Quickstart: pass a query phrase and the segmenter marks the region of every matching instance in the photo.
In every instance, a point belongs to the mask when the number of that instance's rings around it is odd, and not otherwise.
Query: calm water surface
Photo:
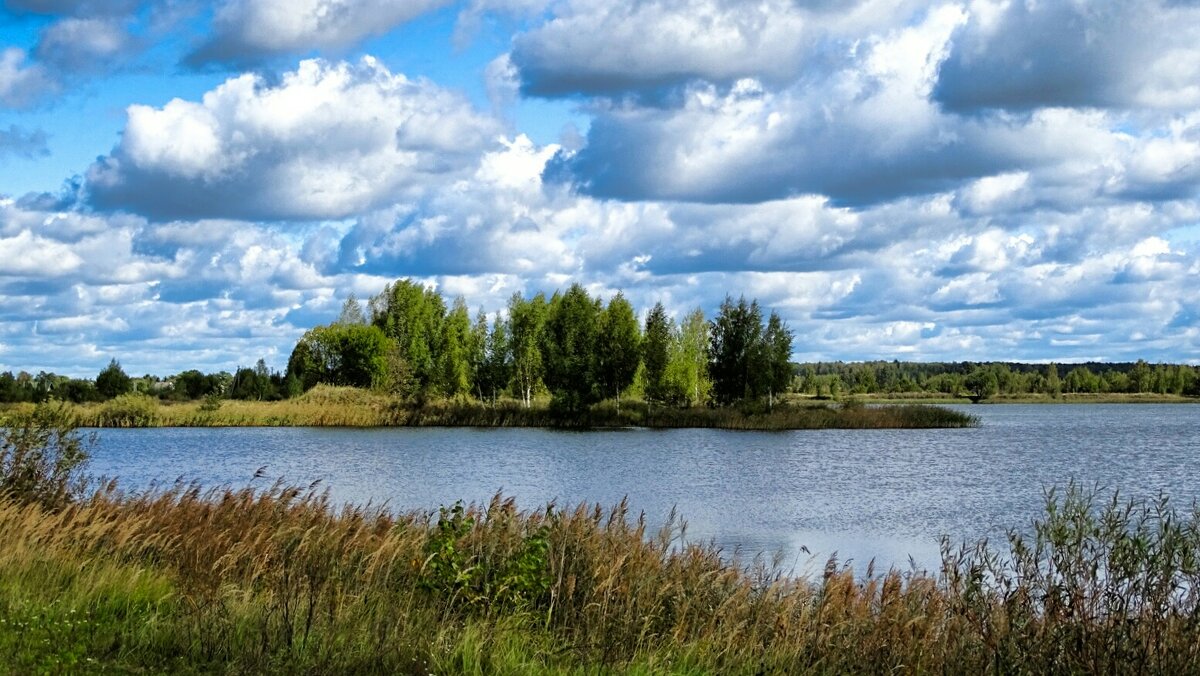
[[[498,491],[517,498],[521,506],[574,505],[582,501],[610,506],[627,497],[634,514],[644,511],[652,524],[662,524],[674,506],[687,522],[689,541],[714,541],[729,552],[784,554],[785,566],[806,570],[834,552],[861,567],[869,560],[907,568],[910,556],[921,566],[937,566],[939,536],[968,541],[1028,524],[1041,510],[1044,487],[1064,484],[1070,479],[1117,489],[1130,496],[1152,496],[1164,490],[1180,505],[1200,498],[1200,406],[1142,405],[987,405],[962,408],[982,418],[980,428],[961,430],[839,430],[758,433],[708,430],[626,430],[582,433],[523,429],[334,429],[322,428],[102,430],[91,467],[96,474],[119,476],[125,487],[138,488],[182,478],[214,485],[246,486],[258,468],[300,486],[320,479],[337,500],[384,503],[398,509],[428,509],[459,500],[485,502]]]

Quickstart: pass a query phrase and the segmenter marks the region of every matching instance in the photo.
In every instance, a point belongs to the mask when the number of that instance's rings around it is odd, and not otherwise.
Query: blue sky
[[[605,297],[621,289],[641,308],[660,300],[675,314],[742,293],[780,311],[796,332],[796,359],[1200,361],[1200,3],[1190,0],[1132,0],[1125,2],[974,0],[936,4],[903,0],[610,0],[12,0],[4,0],[0,16],[0,368],[91,375],[115,356],[133,373],[228,369],[263,358],[279,368],[304,329],[331,320],[347,295],[369,296],[397,277],[415,277],[492,312],[514,292],[553,290],[577,281]]]

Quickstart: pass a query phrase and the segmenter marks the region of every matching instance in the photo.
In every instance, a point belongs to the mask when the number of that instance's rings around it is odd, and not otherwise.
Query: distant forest
[[[272,371],[261,358],[255,366],[208,374],[193,369],[169,376],[130,377],[115,359],[92,379],[71,378],[50,373],[0,373],[0,403],[39,402],[55,399],[80,403],[104,401],[133,392],[178,401],[205,399],[277,400],[297,396],[319,384],[370,388],[409,401],[441,398],[492,401],[509,397],[530,406],[535,398],[548,397],[554,407],[576,411],[606,399],[634,398],[678,406],[724,405],[747,400],[773,400],[789,393],[836,399],[851,395],[935,394],[983,398],[1007,395],[1115,394],[1142,393],[1200,396],[1200,369],[1189,365],[1133,363],[1033,364],[1002,362],[918,363],[901,361],[790,363],[794,334],[775,312],[764,313],[757,301],[727,297],[711,321],[698,308],[676,321],[657,303],[640,323],[635,309],[619,292],[605,303],[578,285],[550,296],[513,294],[504,313],[478,311],[473,320],[462,297],[450,300],[417,283],[403,278],[362,304],[351,296],[335,322],[308,330],[294,347],[285,372]]]
[[[1152,364],[1141,361],[1119,363],[1093,362],[1070,364],[1035,364],[1012,362],[919,362],[881,361],[857,363],[831,362],[794,364],[793,391],[805,394],[836,397],[845,394],[891,394],[924,393],[984,397],[1001,395],[1122,394],[1152,394],[1200,396],[1200,368],[1181,364]]]

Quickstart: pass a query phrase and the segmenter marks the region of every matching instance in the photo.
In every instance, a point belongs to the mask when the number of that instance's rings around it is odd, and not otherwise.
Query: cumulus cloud
[[[929,13],[921,23],[873,41],[852,64],[821,80],[774,91],[753,79],[738,80],[726,94],[709,84],[689,87],[679,108],[620,104],[598,110],[590,128],[586,147],[574,154],[564,153],[548,170],[548,177],[577,184],[586,194],[623,199],[657,199],[714,202],[754,202],[812,193],[826,195],[843,205],[885,201],[903,195],[948,189],[964,179],[1010,170],[1040,159],[1029,155],[1045,153],[1030,138],[1020,139],[1020,124],[962,120],[943,114],[926,98],[951,33],[964,18],[959,8],[948,7]]]
[[[512,59],[520,73],[524,93],[549,97],[576,95],[620,97],[630,93],[655,99],[695,80],[726,87],[749,77],[773,86],[785,85],[837,67],[846,54],[854,51],[859,41],[874,30],[902,23],[925,3],[870,0],[831,2],[824,0],[770,0],[752,3],[735,0],[619,0],[598,3],[580,0],[552,3],[550,19],[513,38]],[[483,3],[483,5],[512,5],[512,0]]]
[[[120,144],[87,171],[87,187],[93,203],[103,208],[135,211],[157,219],[196,218],[320,219],[345,217],[418,197],[430,184],[451,181],[472,168],[480,152],[492,146],[502,129],[498,122],[474,110],[464,99],[423,80],[410,80],[367,57],[355,64],[306,60],[274,86],[252,73],[231,78],[196,102],[174,99],[163,107],[131,106]]]
[[[563,151],[547,169],[548,180],[572,185],[587,195],[611,199],[751,203],[810,195],[826,196],[837,206],[864,206],[908,196],[952,191],[969,184],[958,205],[979,215],[988,211],[1007,213],[1054,204],[1068,208],[1105,196],[1114,200],[1173,200],[1196,195],[1198,183],[1196,114],[1135,121],[1111,111],[1055,107],[1019,114],[959,115],[945,110],[932,96],[942,64],[953,48],[952,37],[969,18],[959,7],[947,6],[927,13],[915,24],[864,39],[853,56],[834,72],[778,89],[756,79],[741,79],[726,90],[711,84],[692,84],[682,91],[677,104],[661,105],[632,101],[596,103],[586,145],[577,152]]]
[[[657,0],[649,2],[568,2],[562,13],[544,24],[513,39],[512,61],[520,71],[524,92],[539,96],[559,96],[577,93],[596,94],[618,94],[630,90],[655,89],[695,79],[728,84],[747,77],[784,82],[796,76],[808,47],[805,12],[799,4],[786,0],[752,3],[705,0]]]
[[[225,0],[216,9],[211,37],[187,58],[191,64],[217,63],[238,64],[256,63],[266,58],[283,54],[304,54],[314,50],[343,50],[366,38],[382,34],[420,15],[448,4],[450,0]]]
[[[1062,0],[1023,2],[973,0],[970,4],[970,19],[954,37],[954,48],[940,70],[934,97],[950,110],[965,111],[984,109],[1030,110],[1045,106],[1187,109],[1200,105],[1200,5],[1191,1],[1149,0],[1109,3],[1091,3]]]

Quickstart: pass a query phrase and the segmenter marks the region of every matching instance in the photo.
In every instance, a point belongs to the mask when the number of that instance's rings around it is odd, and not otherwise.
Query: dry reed
[[[1048,515],[1028,537],[1014,534],[1009,549],[947,548],[942,572],[868,574],[861,578],[831,563],[819,578],[791,578],[765,565],[738,566],[713,547],[682,543],[678,522],[652,532],[624,506],[520,511],[509,498],[495,497],[489,505],[395,514],[368,507],[334,507],[319,490],[275,486],[267,490],[203,490],[193,485],[128,496],[110,486],[86,500],[55,511],[33,503],[0,501],[0,617],[73,611],[101,619],[68,642],[97,663],[167,669],[304,673],[497,673],[623,671],[698,673],[1186,673],[1200,671],[1199,529],[1197,514],[1178,515],[1164,504],[1110,503],[1101,510],[1078,489],[1050,502]],[[0,627],[0,662],[19,670],[47,657]]]

